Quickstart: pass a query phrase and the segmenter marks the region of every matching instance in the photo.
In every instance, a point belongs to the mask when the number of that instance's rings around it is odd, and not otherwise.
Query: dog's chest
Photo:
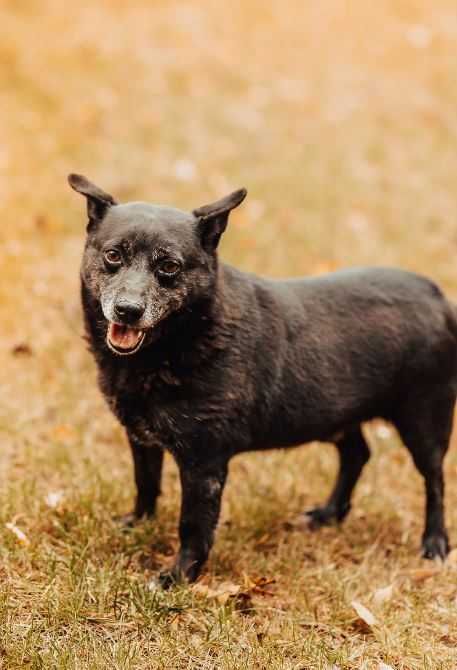
[[[156,374],[131,373],[122,371],[116,374],[101,370],[100,377],[100,385],[103,393],[110,407],[119,420],[126,428],[143,432],[149,436],[154,431],[162,431],[172,419],[172,415],[176,411],[177,399],[172,388],[167,388],[160,376]]]
[[[110,374],[100,370],[100,386],[111,409],[133,438],[146,445],[159,446],[174,452],[182,445],[199,442],[203,443],[213,439],[225,422],[227,410],[227,398],[213,394],[211,398],[200,385],[178,378],[166,370],[156,374]]]

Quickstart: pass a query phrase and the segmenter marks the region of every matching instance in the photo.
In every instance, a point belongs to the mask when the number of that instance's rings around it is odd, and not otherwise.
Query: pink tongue
[[[135,347],[141,338],[142,331],[126,326],[113,323],[110,323],[109,327],[108,336],[111,343],[116,347],[120,349],[131,349]]]

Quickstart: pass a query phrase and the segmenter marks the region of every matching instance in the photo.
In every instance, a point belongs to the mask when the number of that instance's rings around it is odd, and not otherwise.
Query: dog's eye
[[[105,262],[110,266],[118,266],[122,263],[122,258],[120,252],[114,249],[110,249],[105,252],[104,255]]]
[[[170,260],[166,260],[161,264],[159,269],[162,274],[172,276],[170,275],[175,275],[179,270],[180,269],[180,265],[178,262]]]

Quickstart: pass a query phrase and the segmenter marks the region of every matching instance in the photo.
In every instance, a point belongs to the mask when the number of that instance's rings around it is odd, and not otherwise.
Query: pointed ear
[[[108,208],[117,203],[113,197],[92,183],[82,175],[74,174],[68,175],[68,182],[73,189],[83,195],[87,198],[87,210],[89,219],[88,230],[97,222],[101,221],[105,215]]]
[[[219,240],[227,225],[229,213],[234,208],[241,204],[247,194],[246,189],[242,188],[219,200],[211,204],[200,207],[196,209],[192,212],[198,220],[198,228],[201,239],[202,245],[206,251],[210,252],[214,251],[217,247]]]

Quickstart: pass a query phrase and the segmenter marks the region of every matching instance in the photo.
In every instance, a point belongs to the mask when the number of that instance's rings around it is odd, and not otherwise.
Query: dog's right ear
[[[198,229],[200,233],[202,246],[209,252],[215,252],[221,236],[226,228],[231,210],[239,206],[247,194],[246,189],[242,188],[225,197],[208,205],[203,206],[193,210],[193,215],[198,219]]]
[[[110,207],[117,204],[113,197],[92,183],[82,175],[74,174],[68,175],[68,182],[73,189],[83,195],[87,198],[87,209],[89,220],[87,230],[90,231],[96,223],[101,221]]]

